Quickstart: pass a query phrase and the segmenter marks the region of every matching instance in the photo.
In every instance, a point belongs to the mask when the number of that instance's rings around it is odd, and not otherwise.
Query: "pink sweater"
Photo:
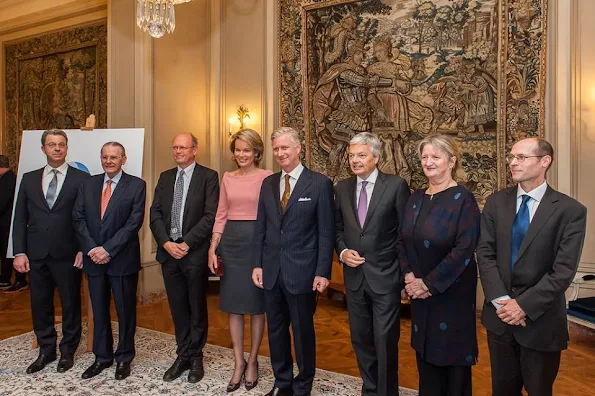
[[[213,229],[213,232],[223,233],[227,220],[256,220],[258,207],[259,196],[262,183],[264,179],[274,173],[270,170],[266,170],[249,176],[236,176],[227,171],[224,175],[221,184],[218,208]]]

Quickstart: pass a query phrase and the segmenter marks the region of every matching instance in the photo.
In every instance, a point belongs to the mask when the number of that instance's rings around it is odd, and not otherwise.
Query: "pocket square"
[[[299,197],[298,202],[302,202],[311,201],[311,198],[307,197],[303,197],[301,198],[300,199]]]

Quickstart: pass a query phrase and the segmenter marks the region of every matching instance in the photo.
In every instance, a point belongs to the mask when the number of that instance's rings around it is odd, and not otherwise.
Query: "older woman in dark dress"
[[[472,395],[471,366],[476,363],[478,352],[476,333],[476,296],[477,272],[474,254],[479,232],[479,209],[473,194],[455,182],[454,177],[461,157],[455,140],[446,135],[433,135],[425,138],[419,145],[419,153],[424,173],[428,180],[428,188],[414,191],[407,204],[398,244],[401,268],[405,275],[406,291],[411,299],[412,330],[411,345],[416,352],[419,375],[419,395],[444,396]]]

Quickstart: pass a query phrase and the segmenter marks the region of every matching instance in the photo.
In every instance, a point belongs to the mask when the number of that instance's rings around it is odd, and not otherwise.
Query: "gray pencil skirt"
[[[228,220],[225,227],[218,249],[224,268],[224,274],[220,282],[220,309],[225,312],[233,314],[261,314],[265,312],[264,297],[263,290],[256,287],[252,281],[253,259],[253,247],[252,243],[255,221]]]

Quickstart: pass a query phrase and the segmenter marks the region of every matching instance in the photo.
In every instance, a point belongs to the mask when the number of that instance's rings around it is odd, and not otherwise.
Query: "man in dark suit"
[[[399,176],[383,174],[377,168],[382,146],[380,140],[371,133],[363,132],[351,139],[349,149],[349,163],[354,176],[337,184],[336,189],[336,249],[344,268],[344,275],[352,341],[363,382],[362,395],[394,396],[398,394],[398,343],[400,335],[399,313],[402,284],[396,245],[399,227],[410,192],[406,181]]]
[[[27,289],[26,275],[23,273],[16,272],[15,284],[11,284],[13,268],[13,259],[7,257],[7,252],[15,189],[16,185],[16,175],[10,168],[9,157],[0,154],[0,254],[1,266],[0,289],[8,289],[7,292],[15,292]]]
[[[81,303],[80,292],[82,255],[72,222],[72,211],[80,185],[88,178],[88,174],[68,165],[65,161],[68,149],[68,138],[63,130],[48,130],[43,133],[41,138],[42,150],[47,158],[47,166],[24,174],[20,186],[16,203],[13,227],[13,240],[14,268],[21,273],[29,272],[33,326],[40,349],[38,359],[27,368],[27,373],[33,373],[41,370],[50,362],[56,360],[56,346],[57,336],[54,327],[54,290],[58,289],[62,307],[62,324],[63,338],[60,343],[61,356],[57,368],[57,372],[65,372],[73,366],[73,357],[79,343],[81,334]]]
[[[79,191],[73,213],[74,226],[85,256],[83,260],[83,271],[88,275],[88,283],[94,318],[94,328],[93,351],[95,355],[95,361],[82,375],[83,379],[92,378],[111,365],[115,357],[117,364],[115,375],[116,380],[124,379],[130,375],[130,363],[135,355],[134,337],[136,326],[136,294],[140,267],[140,245],[138,234],[144,219],[146,184],[142,179],[123,172],[122,167],[127,161],[125,149],[119,142],[109,142],[104,144],[101,150],[101,162],[105,173],[93,176],[84,182]],[[110,313],[110,303],[112,290],[119,323],[119,340],[117,350],[113,353],[113,342]]]
[[[202,351],[207,339],[208,323],[206,292],[208,276],[207,255],[219,197],[219,185],[217,172],[195,163],[198,143],[196,137],[190,134],[180,134],[175,137],[171,147],[177,167],[166,171],[161,174],[155,190],[154,198],[150,211],[150,227],[158,245],[156,259],[161,263],[165,285],[175,328],[177,347],[177,359],[164,375],[163,381],[173,381],[189,368],[188,381],[194,383],[200,381],[204,377],[203,356]]]
[[[272,134],[273,154],[283,170],[264,179],[261,189],[254,239],[255,260],[252,278],[256,286],[265,289],[265,303],[272,368],[275,376],[274,386],[267,396],[294,395],[310,395],[316,366],[316,350],[313,318],[316,306],[316,292],[323,292],[328,285],[331,272],[334,238],[334,208],[332,182],[326,176],[310,171],[300,163],[301,146],[298,132],[292,128],[282,127]],[[294,379],[289,328],[290,322],[293,330],[296,358],[300,371]]]
[[[515,186],[493,194],[486,202],[481,219],[481,231],[477,252],[481,280],[486,298],[482,314],[482,322],[488,331],[488,340],[492,373],[492,389],[495,396],[521,396],[523,385],[530,396],[552,396],[552,388],[560,363],[561,350],[566,349],[569,338],[567,326],[565,292],[575,275],[581,255],[586,225],[586,208],[575,200],[551,188],[546,181],[546,173],[553,160],[553,148],[546,140],[538,138],[527,138],[516,143],[507,158]]]

